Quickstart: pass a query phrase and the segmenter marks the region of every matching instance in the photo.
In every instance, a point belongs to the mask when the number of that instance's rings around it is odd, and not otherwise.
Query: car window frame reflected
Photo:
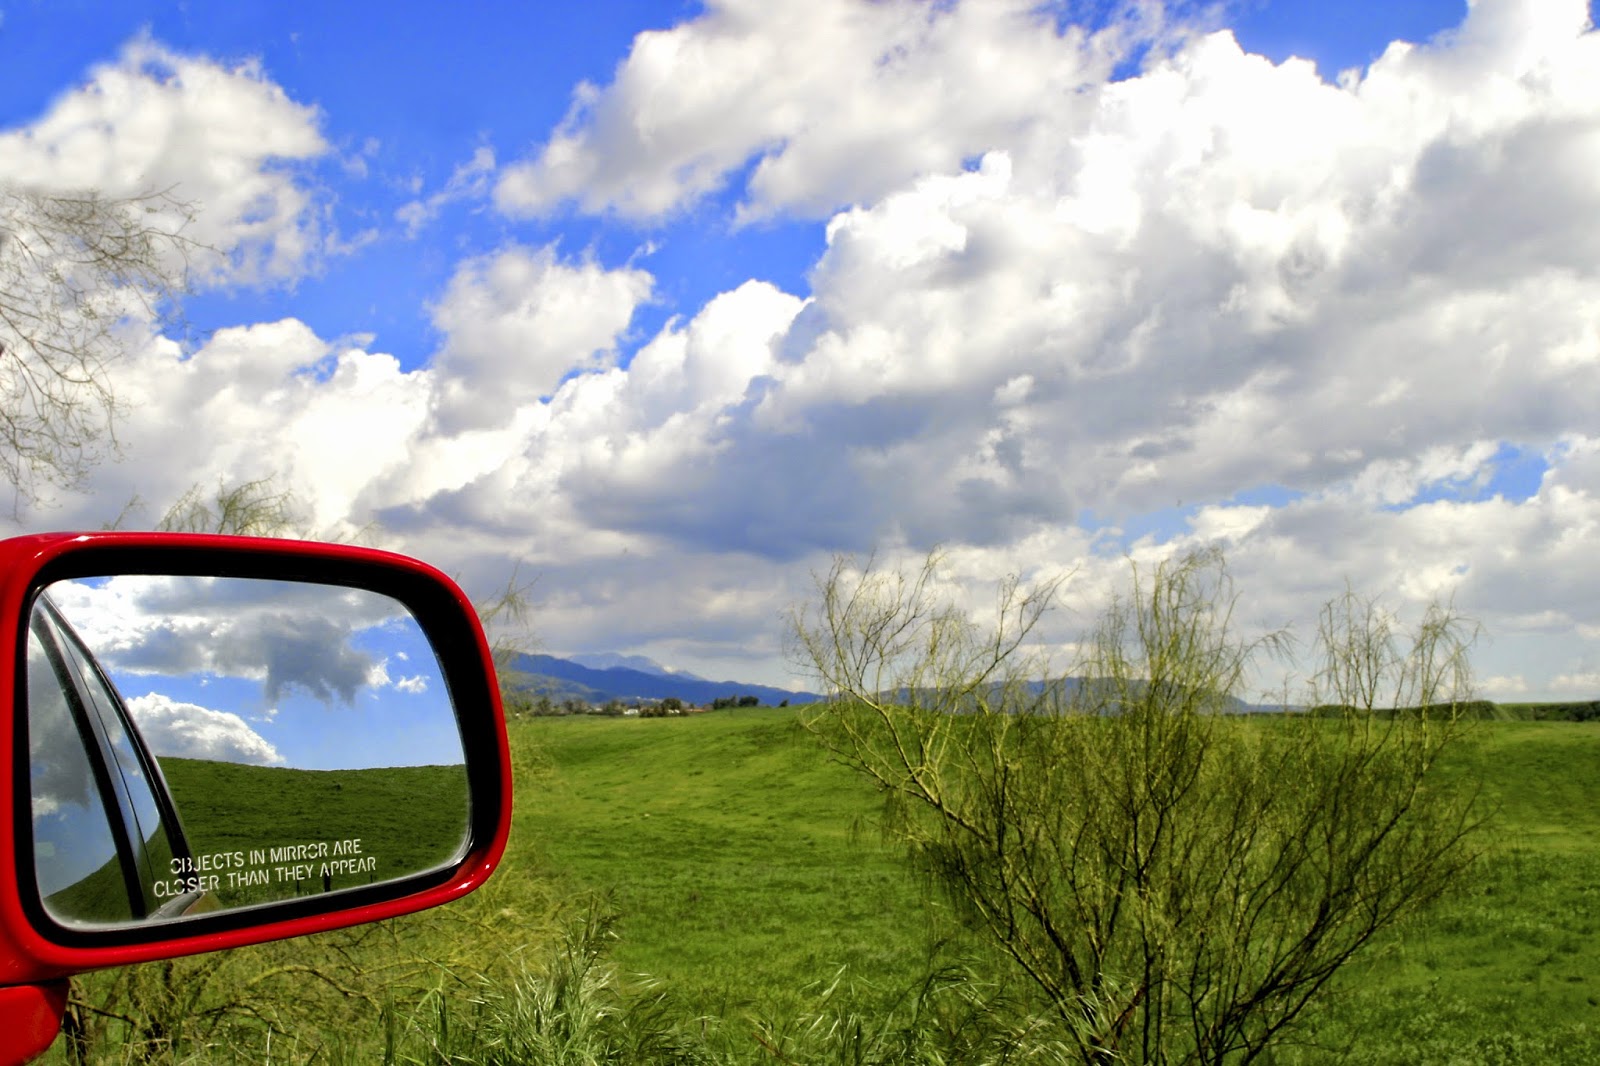
[[[150,752],[120,692],[46,594],[36,597],[27,630],[47,659],[89,769],[123,877],[129,916],[106,922],[61,913],[50,905],[35,875],[31,887],[41,909],[55,923],[77,927],[136,924],[189,913],[201,902],[205,893],[193,891],[158,900],[150,887],[168,871],[154,869],[147,844],[157,834],[163,834],[171,854],[167,864],[192,856],[186,836],[158,764]],[[129,773],[144,781],[144,788],[153,804],[158,824],[148,835],[143,829]],[[113,728],[120,731],[133,766],[126,767],[110,734]],[[30,692],[27,716],[21,716],[31,734],[33,700]],[[31,771],[26,792],[31,813],[33,797]]]

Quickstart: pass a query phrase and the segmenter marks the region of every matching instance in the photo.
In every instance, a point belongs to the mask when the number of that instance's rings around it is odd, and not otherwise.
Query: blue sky
[[[1136,561],[1221,542],[1256,617],[1302,623],[1347,581],[1386,595],[1400,615],[1450,596],[1491,634],[1476,662],[1484,691],[1500,699],[1600,696],[1600,567],[1585,548],[1600,528],[1600,333],[1599,46],[1583,0],[1317,4],[781,3],[485,4],[446,20],[422,5],[0,3],[0,181],[128,194],[169,187],[199,208],[189,233],[203,244],[183,333],[149,322],[115,372],[131,411],[119,427],[122,457],[17,517],[21,529],[153,520],[189,487],[271,477],[296,494],[306,534],[367,539],[429,559],[485,594],[517,567],[536,579],[536,635],[545,650],[638,652],[706,676],[803,685],[784,660],[782,615],[834,552],[950,550],[952,590],[974,597],[1003,574],[1072,571],[1070,617],[1089,615]]]
[[[47,592],[118,689],[155,754],[318,770],[459,763],[464,756],[448,693],[429,641],[404,608],[385,596],[328,586],[260,580],[122,577],[57,583]]]

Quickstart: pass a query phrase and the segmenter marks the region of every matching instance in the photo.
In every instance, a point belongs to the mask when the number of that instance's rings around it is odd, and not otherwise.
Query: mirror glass
[[[420,626],[399,602],[377,593],[339,586],[238,578],[127,575],[56,582],[37,600],[30,619],[25,669],[32,837],[37,893],[50,917],[70,927],[144,923],[361,887],[439,867],[458,859],[466,846],[469,805],[465,759],[457,721],[437,658]]]

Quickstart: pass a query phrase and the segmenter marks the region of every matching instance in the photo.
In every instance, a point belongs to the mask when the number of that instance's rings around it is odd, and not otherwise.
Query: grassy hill
[[[807,999],[806,989],[831,980],[841,971],[895,986],[913,980],[925,962],[928,922],[936,919],[897,855],[882,845],[871,823],[878,801],[849,771],[825,758],[787,710],[743,710],[667,719],[551,718],[513,722],[513,744],[538,747],[554,768],[547,777],[519,790],[513,841],[570,894],[605,891],[621,919],[615,959],[626,970],[661,977],[696,1010],[724,1014],[750,1008],[796,1007]]]
[[[317,873],[301,882],[280,880],[274,870],[299,864],[271,860],[272,849],[307,844],[359,841],[359,856],[375,858],[372,871],[333,874],[330,887],[341,888],[421,871],[451,859],[463,839],[467,807],[465,770],[459,765],[320,771],[254,766],[172,757],[161,759],[161,766],[194,855],[244,853],[247,869],[267,869],[267,884],[231,887],[224,868],[218,899],[228,905],[290,897],[301,891],[322,891],[325,886]],[[253,852],[266,852],[267,862],[248,862]]]
[[[573,1061],[570,1057],[495,1059],[490,1044],[536,1017],[557,1037],[579,1016],[601,1026],[635,1017],[676,1034],[698,1064],[907,1060],[844,1054],[898,1025],[985,1026],[987,1015],[919,1016],[919,991],[968,957],[1001,974],[879,836],[880,797],[823,753],[797,725],[798,710],[756,709],[663,719],[567,717],[510,722],[517,800],[510,846],[500,870],[484,889],[454,904],[391,923],[79,979],[75,984],[131,1017],[185,1003],[167,1021],[194,1027],[199,1041],[170,1062]],[[1442,770],[1436,788],[1481,789],[1495,813],[1483,860],[1461,892],[1392,936],[1338,978],[1330,1000],[1271,1063],[1584,1064],[1600,1061],[1600,721],[1482,720]],[[294,813],[288,797],[334,799],[352,785],[324,777],[166,760],[190,832],[220,847],[244,846]],[[330,813],[327,832],[389,833],[393,855],[436,806],[417,799],[454,786],[418,768],[364,785],[390,809]],[[576,917],[606,953],[590,964],[558,933]],[[110,1019],[100,1062],[129,1062],[127,1032]],[[453,1060],[434,1053],[448,1026],[451,1039],[468,1043]],[[785,1034],[802,1036],[785,1058],[771,1049]],[[606,1061],[665,1061],[644,1052]],[[60,1040],[46,1062],[68,1061]],[[427,831],[444,840],[453,825]]]
[[[842,972],[877,989],[885,1005],[926,971],[935,944],[955,931],[945,907],[927,899],[874,829],[878,798],[798,732],[793,712],[765,710],[657,720],[555,719],[515,723],[513,742],[542,749],[553,768],[519,793],[515,843],[570,892],[608,890],[622,921],[615,957],[625,970],[652,974],[681,1001],[686,1016],[793,1013]],[[1444,787],[1482,788],[1496,811],[1489,851],[1467,890],[1394,938],[1340,981],[1336,998],[1305,1034],[1322,1047],[1291,1049],[1278,1062],[1600,1062],[1600,727],[1600,723],[1484,721],[1446,769]]]

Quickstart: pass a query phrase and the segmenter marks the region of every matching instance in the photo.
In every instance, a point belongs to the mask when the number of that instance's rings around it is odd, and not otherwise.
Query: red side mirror
[[[22,1061],[48,1046],[62,1007],[60,978],[88,970],[249,944],[403,915],[458,898],[487,880],[504,850],[511,812],[509,760],[499,693],[489,652],[474,610],[450,578],[415,560],[375,550],[337,545],[194,535],[98,533],[41,535],[0,541],[0,861],[9,867],[0,879],[0,1061]]]

